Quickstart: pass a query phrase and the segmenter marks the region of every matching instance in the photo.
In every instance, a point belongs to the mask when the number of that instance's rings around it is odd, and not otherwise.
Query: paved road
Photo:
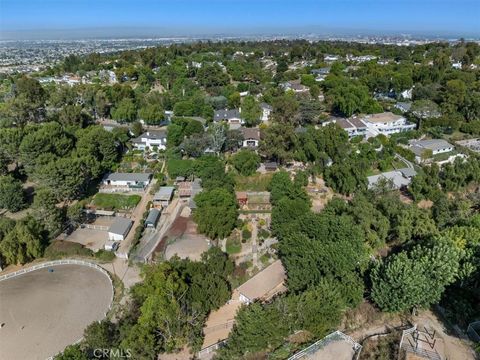
[[[257,268],[259,268],[258,263],[258,248],[257,241],[258,233],[257,220],[253,218],[251,222],[252,226],[252,258],[253,266]]]

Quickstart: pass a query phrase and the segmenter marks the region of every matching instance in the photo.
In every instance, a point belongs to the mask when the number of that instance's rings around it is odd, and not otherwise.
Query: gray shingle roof
[[[217,121],[233,119],[237,119],[242,118],[238,109],[234,109],[228,110],[230,109],[225,109],[223,110],[218,110],[214,112],[214,120]]]
[[[168,201],[172,198],[173,194],[175,188],[172,186],[163,186],[165,187],[160,187],[160,188],[154,195],[153,200],[156,201]]]
[[[116,234],[125,236],[128,232],[133,222],[129,219],[128,219],[121,217],[116,217],[114,221],[111,225],[108,230],[108,232]]]
[[[441,139],[433,139],[429,140],[414,140],[410,141],[410,144],[414,147],[415,147],[432,150],[433,151],[449,148],[453,148],[454,147],[450,143],[445,140]]]
[[[160,212],[158,209],[154,208],[152,208],[149,212],[149,213],[145,221],[145,223],[150,223],[155,224],[160,216]]]
[[[262,102],[260,105],[260,106],[262,109],[266,109],[272,111],[273,109],[274,108],[270,105],[266,103]]]
[[[148,182],[151,177],[151,174],[147,173],[111,173],[105,177],[105,180],[116,181],[131,181],[144,182]]]

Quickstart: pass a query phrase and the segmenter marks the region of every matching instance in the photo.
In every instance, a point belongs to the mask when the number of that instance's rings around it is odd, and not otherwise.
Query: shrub
[[[53,241],[46,249],[44,253],[44,257],[52,260],[67,257],[77,256],[88,257],[92,257],[93,253],[91,250],[86,248],[82,245],[78,243],[63,241]]]
[[[270,237],[270,232],[268,230],[264,229],[260,229],[258,233],[258,237],[261,239],[265,239],[269,237]]]
[[[99,251],[95,253],[95,258],[96,258],[101,261],[108,262],[110,262],[114,260],[115,256],[114,252],[108,251],[101,249]]]
[[[246,229],[242,230],[242,239],[245,240],[249,240],[251,238],[251,234],[252,235],[250,230]]]

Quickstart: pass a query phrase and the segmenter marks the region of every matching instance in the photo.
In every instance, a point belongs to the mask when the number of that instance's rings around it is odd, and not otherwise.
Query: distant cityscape
[[[412,46],[435,42],[448,42],[452,44],[458,43],[459,39],[424,37],[407,35],[385,36],[378,35],[362,36],[336,36],[312,34],[300,34],[296,35],[279,34],[275,35],[260,35],[238,36],[225,35],[207,36],[162,37],[154,38],[117,38],[62,40],[0,40],[0,74],[27,73],[45,70],[49,66],[57,64],[67,56],[73,54],[81,56],[93,53],[113,53],[128,50],[144,49],[149,47],[166,46],[174,44],[207,41],[219,42],[226,41],[268,41],[304,39],[310,41],[338,41],[404,46]],[[476,42],[480,43],[477,38]]]

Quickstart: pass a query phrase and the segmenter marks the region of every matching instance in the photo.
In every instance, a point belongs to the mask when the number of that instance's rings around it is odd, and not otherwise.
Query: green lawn
[[[274,173],[270,173],[262,174],[257,173],[247,177],[239,175],[235,176],[235,191],[267,191],[272,177]]]
[[[119,210],[129,210],[134,208],[139,203],[141,199],[141,195],[126,195],[116,194],[98,193],[93,199],[92,203],[97,207],[106,210],[110,210],[114,211]]]
[[[226,252],[231,255],[234,254],[239,253],[241,250],[241,243],[239,239],[237,238],[228,238],[226,244]]]

